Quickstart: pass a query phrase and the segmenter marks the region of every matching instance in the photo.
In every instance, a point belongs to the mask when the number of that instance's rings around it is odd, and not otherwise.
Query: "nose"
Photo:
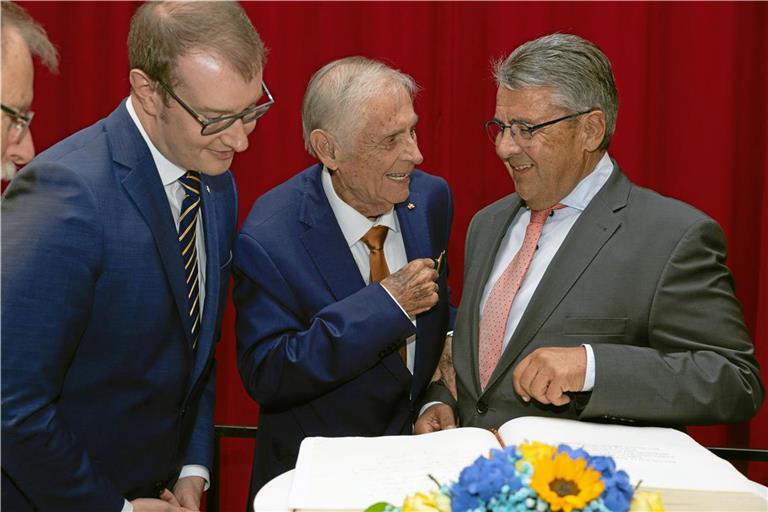
[[[522,149],[515,138],[512,134],[510,129],[505,129],[501,134],[496,144],[496,153],[503,161],[515,154],[521,153]]]
[[[423,161],[423,156],[418,146],[418,142],[415,133],[410,137],[408,145],[408,160],[412,161],[416,165],[420,165]]]
[[[221,133],[221,141],[228,147],[237,152],[245,151],[249,145],[248,136],[253,130],[256,122],[245,125],[241,118]]]
[[[33,140],[31,132],[28,129],[23,136],[18,142],[8,145],[6,152],[9,159],[19,166],[25,165],[27,163],[34,157],[35,153]]]

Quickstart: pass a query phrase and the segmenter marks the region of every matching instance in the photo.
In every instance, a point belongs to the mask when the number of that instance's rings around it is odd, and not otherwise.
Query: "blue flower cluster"
[[[441,486],[441,491],[450,496],[452,512],[548,512],[548,504],[537,496],[530,484],[534,468],[526,461],[521,461],[522,455],[514,445],[501,450],[492,450],[489,458],[481,457],[461,472],[458,482],[449,487]],[[582,512],[625,512],[629,510],[633,492],[627,473],[623,470],[617,471],[613,459],[609,457],[599,456],[592,457],[584,449],[574,449],[562,443],[557,449],[559,453],[564,452],[574,459],[580,458],[586,460],[588,465],[601,473],[605,489],[601,497],[592,501],[584,508]]]
[[[522,456],[513,446],[501,450],[495,449],[491,451],[490,458],[479,457],[469,466],[463,469],[457,482],[450,488],[451,504],[452,511],[487,510],[491,502],[505,501],[507,497],[514,494],[524,486],[515,468],[515,464]]]

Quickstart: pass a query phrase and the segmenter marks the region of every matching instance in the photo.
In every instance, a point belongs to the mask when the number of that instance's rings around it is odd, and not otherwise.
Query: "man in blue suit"
[[[303,103],[303,128],[306,148],[321,161],[261,197],[254,205],[235,244],[235,292],[239,370],[247,391],[261,406],[251,489],[252,495],[271,478],[295,466],[300,443],[307,436],[372,436],[411,433],[415,406],[434,373],[449,328],[450,307],[444,260],[452,214],[452,201],[446,181],[413,168],[422,162],[414,131],[418,119],[411,104],[417,86],[410,77],[379,62],[358,56],[329,63],[311,78]]]
[[[236,193],[229,167],[235,153],[246,149],[250,132],[271,103],[262,80],[265,47],[247,17],[237,3],[168,3],[145,3],[133,17],[129,37],[131,95],[108,117],[60,142],[27,165],[10,186],[2,205],[2,501],[4,510],[109,511],[197,510],[213,459],[214,347],[225,302],[237,216]]]

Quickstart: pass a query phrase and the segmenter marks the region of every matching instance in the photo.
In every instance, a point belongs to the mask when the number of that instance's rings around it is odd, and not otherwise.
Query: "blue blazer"
[[[12,182],[2,203],[2,503],[7,510],[120,511],[126,498],[155,497],[164,486],[170,486],[184,464],[201,464],[211,468],[213,443],[214,347],[226,298],[233,238],[236,232],[236,192],[231,175],[203,176],[203,220],[207,258],[205,304],[197,352],[191,350],[191,330],[178,237],[164,189],[149,150],[122,103],[110,116],[58,143],[32,161]]]
[[[311,167],[261,197],[254,205],[235,244],[235,304],[237,308],[237,341],[239,370],[247,391],[261,406],[251,490],[251,496],[270,479],[294,466],[302,438],[309,436],[373,436],[410,433],[416,405],[436,368],[450,320],[449,294],[445,270],[439,278],[440,298],[438,305],[417,317],[417,330],[379,283],[366,286],[323,190],[321,180],[322,165]],[[452,214],[452,200],[446,181],[417,170],[411,175],[410,198],[395,207],[402,233],[408,260],[437,256],[447,248]],[[414,375],[410,374],[398,355],[398,347],[414,332],[417,338]]]

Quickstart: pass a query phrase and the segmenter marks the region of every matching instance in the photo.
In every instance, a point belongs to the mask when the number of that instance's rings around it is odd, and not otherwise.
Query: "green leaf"
[[[395,507],[388,503],[384,502],[380,502],[370,506],[363,511],[366,512],[386,512],[390,510],[395,509]]]

